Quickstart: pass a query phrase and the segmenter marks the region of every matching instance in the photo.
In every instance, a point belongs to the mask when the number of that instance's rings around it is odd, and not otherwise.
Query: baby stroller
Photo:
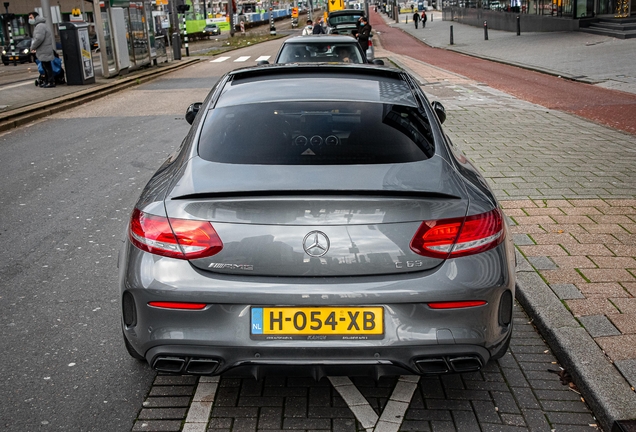
[[[62,67],[62,63],[60,58],[58,54],[54,52],[55,58],[51,63],[55,79],[55,85],[65,84],[65,72]],[[38,68],[39,76],[35,81],[35,85],[41,87],[46,84],[46,76],[45,71],[40,61],[41,60],[36,59],[35,62]]]

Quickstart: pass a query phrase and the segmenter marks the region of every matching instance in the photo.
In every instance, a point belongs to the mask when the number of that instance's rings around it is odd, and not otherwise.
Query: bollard
[[[453,25],[450,25],[450,45],[453,45],[454,44],[453,29]]]
[[[434,15],[435,14],[431,13],[431,22],[433,22]]]
[[[517,31],[517,35],[518,37],[521,33],[520,28],[520,16],[518,16],[516,17]]]
[[[488,30],[487,21],[484,21],[484,40],[488,40]]]
[[[405,20],[405,24],[408,24],[408,15],[407,13]]]

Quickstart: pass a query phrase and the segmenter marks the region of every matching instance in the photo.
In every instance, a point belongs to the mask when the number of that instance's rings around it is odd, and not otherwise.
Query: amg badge
[[[226,269],[239,270],[252,271],[253,269],[253,265],[241,264],[232,264],[216,263],[213,263],[209,264],[208,268],[217,269]]]

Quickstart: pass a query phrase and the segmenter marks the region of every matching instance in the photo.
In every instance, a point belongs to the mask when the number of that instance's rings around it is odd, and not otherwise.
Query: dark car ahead
[[[353,30],[359,29],[359,20],[364,14],[364,10],[354,9],[342,9],[344,10],[333,11],[328,14],[327,22],[329,30],[329,34],[343,34],[350,35]]]
[[[2,63],[6,66],[10,63],[20,63],[33,62],[35,58],[34,54],[30,53],[30,49],[32,38],[25,38],[15,44],[12,51],[9,46],[2,49],[1,58]]]
[[[217,24],[212,23],[214,24],[207,24],[202,31],[203,34],[207,36],[211,36],[220,35],[221,31]]]
[[[474,371],[506,352],[511,336],[515,280],[513,246],[496,199],[479,172],[449,140],[440,126],[446,115],[440,103],[431,104],[413,78],[402,71],[370,65],[288,64],[237,70],[223,76],[202,103],[192,104],[185,116],[193,126],[177,151],[161,166],[144,189],[133,211],[119,261],[123,338],[129,353],[160,371],[193,374],[249,373],[254,374],[362,375],[431,374]]]
[[[356,39],[349,36],[329,35],[317,35],[313,36],[300,36],[289,38],[285,40],[276,56],[275,63],[322,62],[351,63],[358,64],[367,63],[367,59]]]

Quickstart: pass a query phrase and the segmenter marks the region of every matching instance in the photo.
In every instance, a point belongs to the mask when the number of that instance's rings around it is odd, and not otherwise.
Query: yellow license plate
[[[254,339],[293,339],[316,340],[358,340],[377,339],[383,337],[384,332],[383,307],[251,307],[251,334]]]

